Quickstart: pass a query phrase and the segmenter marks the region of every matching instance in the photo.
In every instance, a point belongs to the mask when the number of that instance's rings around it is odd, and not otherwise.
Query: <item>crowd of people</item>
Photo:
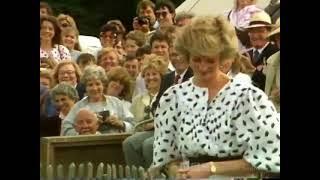
[[[127,164],[141,166],[148,169],[148,176],[154,177],[163,176],[183,179],[194,178],[207,178],[211,176],[247,176],[261,174],[268,176],[279,176],[280,170],[280,1],[271,0],[266,9],[257,8],[255,0],[235,0],[234,6],[227,13],[214,16],[201,16],[187,12],[175,13],[175,4],[168,0],[159,0],[155,3],[149,0],[140,0],[137,6],[136,15],[132,21],[132,30],[128,31],[119,19],[109,20],[101,26],[99,36],[102,48],[95,52],[84,52],[79,43],[80,32],[74,18],[66,14],[55,16],[49,4],[45,2],[40,2],[40,112],[41,136],[62,136],[95,135],[114,133],[133,133],[123,143],[123,152]]]

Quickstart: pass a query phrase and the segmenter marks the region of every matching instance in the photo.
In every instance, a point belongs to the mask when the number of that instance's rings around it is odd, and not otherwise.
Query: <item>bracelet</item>
[[[210,170],[211,174],[216,174],[217,170],[216,166],[215,166],[214,162],[211,161],[210,164]]]

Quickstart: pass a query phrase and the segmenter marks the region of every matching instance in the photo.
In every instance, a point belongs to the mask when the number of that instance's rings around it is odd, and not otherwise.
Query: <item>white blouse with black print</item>
[[[199,87],[193,84],[193,78],[181,84],[176,85],[168,89],[162,96],[158,107],[155,114],[155,135],[153,162],[150,170],[154,170],[159,168],[171,161],[181,159],[182,155],[188,157],[196,157],[202,155],[206,155],[218,157],[243,156],[245,160],[257,169],[272,172],[280,172],[280,118],[273,105],[263,91],[235,76],[224,86],[213,100],[208,103],[208,89]]]

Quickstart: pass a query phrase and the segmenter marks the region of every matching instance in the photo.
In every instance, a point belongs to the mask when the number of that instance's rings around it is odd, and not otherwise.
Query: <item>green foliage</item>
[[[136,6],[139,0],[46,0],[47,3],[49,3],[53,10],[55,16],[61,13],[69,14],[74,18],[77,24],[79,30],[82,35],[98,36],[99,31],[101,26],[109,20],[113,19],[117,19],[121,20],[125,27],[126,27],[127,31],[132,29],[132,20],[135,15]],[[185,0],[172,0],[177,6]]]

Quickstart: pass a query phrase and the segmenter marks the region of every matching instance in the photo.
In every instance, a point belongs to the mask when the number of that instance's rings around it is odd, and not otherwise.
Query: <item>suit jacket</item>
[[[175,75],[175,71],[173,71],[163,76],[161,82],[160,89],[155,101],[154,102],[152,105],[152,112],[155,112],[156,108],[163,93],[170,87],[174,85]],[[193,76],[193,72],[191,68],[189,66],[182,80],[183,83]]]
[[[280,51],[278,51],[278,52],[271,56],[267,61],[266,76],[265,92],[269,97],[271,94],[272,90],[276,89],[274,88],[279,88],[280,90]],[[279,113],[280,111],[280,99],[271,99],[276,108]]]
[[[255,67],[266,64],[266,61],[268,58],[279,50],[275,44],[269,43],[264,49],[261,53],[259,57],[257,62],[253,62],[253,53],[254,49],[250,49],[247,53],[249,54],[251,61],[251,62]],[[263,70],[257,70],[253,73],[252,78],[252,83],[259,88],[264,91],[265,87],[265,81],[266,77],[264,73],[263,75]]]
[[[79,100],[80,100],[84,97],[86,90],[86,88],[84,84],[80,83],[79,82],[76,86],[76,90],[77,90],[79,96]]]

